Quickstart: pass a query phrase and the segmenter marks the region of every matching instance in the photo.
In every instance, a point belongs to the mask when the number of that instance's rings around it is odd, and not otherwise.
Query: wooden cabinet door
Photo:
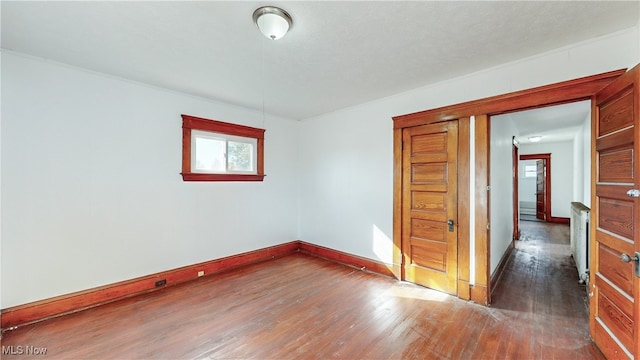
[[[458,120],[403,129],[402,237],[403,266],[404,280],[412,282],[451,294],[457,294],[457,170]]]
[[[640,327],[639,301],[640,282],[636,272],[637,261],[633,258],[640,250],[640,201],[630,190],[640,189],[639,122],[639,106],[638,77],[640,73],[637,67],[618,78],[595,95],[594,130],[595,155],[593,161],[595,193],[592,199],[592,233],[595,241],[594,254],[591,260],[591,271],[590,332],[597,345],[608,359],[631,359],[638,356],[638,334]]]

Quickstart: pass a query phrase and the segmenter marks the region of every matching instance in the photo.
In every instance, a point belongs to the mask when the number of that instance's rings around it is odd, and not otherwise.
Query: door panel
[[[627,190],[639,188],[638,176],[640,172],[638,128],[638,69],[634,68],[600,91],[595,98],[594,128],[595,154],[594,164],[595,178],[595,196],[592,202],[592,216],[595,232],[595,253],[592,259],[592,276],[591,281],[593,293],[590,304],[591,332],[596,343],[608,359],[628,359],[638,356],[638,294],[640,282],[635,274],[636,261],[633,260],[634,253],[640,251],[638,243],[640,239],[638,210],[640,205],[638,198],[627,196]],[[622,261],[623,253],[631,258],[630,262]]]
[[[634,106],[634,88],[633,85],[626,88],[614,98],[606,102],[599,105],[600,117],[598,132],[598,138],[621,129],[634,125],[634,118],[633,114]]]
[[[624,360],[629,359],[631,355],[621,344],[617,343],[605,327],[600,319],[596,319],[595,330],[594,334],[592,336],[598,347],[606,357],[610,360],[615,359],[615,360],[620,359]]]
[[[546,181],[546,176],[545,172],[546,168],[546,160],[542,159],[536,161],[536,218],[542,220],[546,220],[546,187],[545,189]]]
[[[601,173],[600,180],[603,182],[633,182],[633,148],[626,148],[624,149],[618,149],[610,151],[601,151],[599,155],[599,165]]]
[[[598,266],[600,275],[621,290],[622,295],[628,295],[632,294],[633,286],[633,264],[620,261],[620,252],[617,251],[603,244],[599,244],[599,261]]]
[[[633,238],[634,226],[633,222],[634,216],[634,204],[626,199],[603,198],[605,192],[601,192],[601,196],[598,202],[598,205],[600,209],[599,218],[599,223],[600,229],[605,230],[628,239]]]
[[[631,315],[623,312],[616,304],[616,300],[610,299],[609,295],[615,295],[616,292],[608,293],[603,289],[600,294],[599,308],[598,311],[601,317],[606,324],[612,324],[615,328],[613,332],[618,334],[618,339],[622,342],[625,347],[629,349],[633,347],[633,322],[631,319]]]
[[[457,294],[457,225],[457,158],[458,124],[457,121],[433,124],[403,129],[403,205],[402,244],[404,279],[422,285],[452,294]],[[447,220],[453,220],[454,226],[450,229]]]
[[[412,195],[412,208],[418,210],[424,210],[438,212],[444,212],[446,209],[446,196],[443,194],[424,192],[413,192]]]
[[[442,184],[446,182],[446,164],[417,164],[412,166],[412,181],[415,183],[438,183]],[[422,157],[414,156],[415,161],[427,162],[432,161],[442,161],[439,159],[431,159],[427,157],[423,156]]]

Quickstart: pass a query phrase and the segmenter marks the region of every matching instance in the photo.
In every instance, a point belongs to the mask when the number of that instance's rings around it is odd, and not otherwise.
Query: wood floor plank
[[[29,346],[47,349],[46,357],[3,353],[2,359],[328,359],[599,359],[603,358],[589,338],[585,290],[577,281],[577,274],[566,248],[568,229],[564,224],[522,226],[523,240],[519,242],[493,295],[494,305],[485,307],[418,286],[361,271],[301,253],[211,276],[155,292],[8,331],[3,334],[1,344],[6,349]]]

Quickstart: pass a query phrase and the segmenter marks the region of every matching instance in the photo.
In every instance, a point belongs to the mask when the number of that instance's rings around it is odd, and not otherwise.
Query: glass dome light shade
[[[291,17],[284,10],[274,7],[267,6],[256,9],[253,15],[254,21],[261,32],[269,39],[276,40],[285,36],[292,24]]]

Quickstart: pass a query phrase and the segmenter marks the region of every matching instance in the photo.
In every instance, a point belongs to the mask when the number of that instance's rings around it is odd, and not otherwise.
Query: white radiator
[[[589,262],[589,224],[590,208],[579,202],[572,202],[571,205],[570,232],[570,240],[571,252],[577,267],[579,277],[581,283],[588,282]]]

